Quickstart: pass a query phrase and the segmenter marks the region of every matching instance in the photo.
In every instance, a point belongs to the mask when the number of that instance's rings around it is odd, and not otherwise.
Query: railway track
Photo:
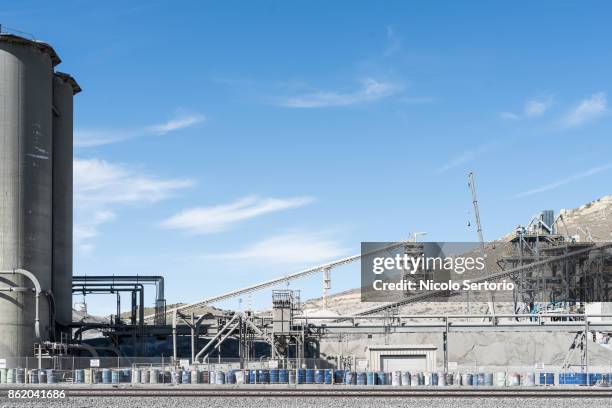
[[[416,398],[446,397],[505,398],[575,398],[579,397],[600,398],[612,398],[612,388],[599,387],[580,387],[562,388],[558,387],[518,388],[501,387],[481,388],[446,387],[442,388],[422,387],[408,388],[382,387],[360,387],[356,389],[352,387],[317,388],[269,387],[245,387],[237,388],[192,386],[138,387],[91,387],[69,386],[67,387],[11,387],[10,390],[40,390],[59,389],[66,390],[66,397],[240,397],[315,397],[319,398],[354,397]],[[0,398],[7,398],[9,388],[2,388],[0,392]]]

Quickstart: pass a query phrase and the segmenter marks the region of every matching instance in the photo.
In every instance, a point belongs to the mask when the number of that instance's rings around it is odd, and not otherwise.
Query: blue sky
[[[543,208],[571,208],[610,193],[612,155],[610,106],[612,61],[610,4],[590,1],[588,8],[568,1],[516,2],[258,2],[86,1],[5,1],[0,12],[0,24],[27,32],[54,45],[64,62],[57,69],[74,74],[84,91],[75,98],[75,274],[162,274],[167,276],[167,300],[188,302],[358,252],[360,241],[390,241],[408,238],[410,232],[427,231],[429,241],[476,241],[476,231],[465,224],[473,215],[465,176],[475,170],[485,238],[494,240]],[[358,286],[358,268],[354,266],[333,271],[333,291]],[[92,312],[110,313],[114,307],[111,298],[91,297],[88,301]],[[320,275],[291,288],[303,288],[303,297],[320,296]],[[267,291],[241,303],[267,306],[271,294]],[[237,308],[238,300],[221,305]]]

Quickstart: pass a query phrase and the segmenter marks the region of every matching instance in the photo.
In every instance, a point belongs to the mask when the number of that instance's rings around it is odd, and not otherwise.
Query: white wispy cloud
[[[590,98],[580,101],[576,107],[566,114],[561,123],[566,127],[575,127],[591,121],[600,117],[607,111],[607,95],[603,92],[599,92],[592,95]]]
[[[513,197],[518,198],[529,196],[554,189],[559,187],[579,180],[602,172],[608,170],[612,168],[612,163],[607,164],[595,167],[583,172],[577,173],[570,176],[545,185],[532,189],[518,193]]]
[[[507,120],[517,120],[525,118],[535,118],[544,115],[550,108],[553,104],[553,97],[546,97],[548,98],[537,99],[533,99],[526,101],[521,113],[510,112],[510,111],[501,112],[500,115],[501,118]]]
[[[92,240],[99,235],[99,228],[102,224],[110,222],[117,218],[116,209],[123,205],[150,204],[169,198],[179,190],[192,186],[194,181],[187,179],[165,179],[145,174],[138,170],[125,165],[117,164],[98,159],[83,159],[75,158],[74,163],[74,192],[75,214],[74,239],[75,247],[81,252],[91,252],[94,247]]]
[[[120,203],[156,202],[168,198],[177,190],[190,187],[195,183],[189,179],[164,179],[147,175],[123,165],[110,163],[99,159],[74,159],[74,193],[75,201],[81,205],[104,205]]]
[[[333,91],[319,91],[291,97],[278,101],[277,105],[289,108],[313,108],[336,107],[341,107],[354,105],[377,101],[399,93],[403,88],[400,84],[368,78],[360,81],[361,87],[354,91],[345,93]]]
[[[117,216],[114,212],[107,210],[95,211],[92,217],[83,219],[74,225],[74,244],[81,253],[89,253],[93,251],[94,247],[92,240],[100,234],[98,229],[102,224],[113,221]]]
[[[253,196],[249,196],[227,204],[208,207],[198,207],[185,210],[169,218],[161,223],[162,228],[184,230],[196,234],[207,234],[225,231],[240,222],[267,214],[303,206],[313,202],[315,198],[309,197],[277,198],[261,198]]]
[[[347,254],[347,249],[324,233],[307,233],[291,232],[270,237],[259,242],[245,247],[235,252],[206,255],[210,258],[235,261],[251,261],[259,264],[282,265],[288,265],[292,264],[301,265],[317,264],[335,259]]]
[[[512,112],[501,112],[500,115],[501,118],[507,120],[516,120],[520,119],[520,116]]]
[[[486,152],[491,146],[491,144],[486,144],[476,148],[464,151],[451,158],[449,161],[434,171],[437,173],[442,173],[454,168],[462,165],[472,161],[482,154]]]
[[[205,121],[206,117],[200,114],[182,114],[165,122],[136,128],[112,129],[79,129],[75,130],[74,143],[76,147],[92,147],[111,144],[139,137],[148,136],[159,136],[182,129],[194,126]]]
[[[527,117],[538,117],[543,115],[552,105],[552,98],[549,98],[541,100],[530,100],[526,102],[524,109],[524,115]]]

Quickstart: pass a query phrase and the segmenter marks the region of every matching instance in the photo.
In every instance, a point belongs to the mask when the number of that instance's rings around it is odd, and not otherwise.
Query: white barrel
[[[132,368],[131,373],[131,383],[140,383],[141,381],[141,370],[137,368]]]
[[[495,374],[494,385],[497,386],[505,386],[506,384],[506,373],[504,372],[496,372]]]
[[[446,373],[442,372],[439,372],[438,375],[438,385],[441,386],[446,386],[447,384],[446,377]]]
[[[199,372],[195,369],[190,372],[191,382],[191,384],[195,384],[199,383]]]
[[[392,372],[391,385],[394,386],[400,386],[401,384],[401,372],[399,371],[394,371]]]
[[[236,384],[244,384],[244,371],[242,370],[238,370],[235,372],[236,380]]]
[[[512,372],[508,374],[507,385],[510,386],[520,386],[521,384],[521,378],[520,374],[515,372]]]
[[[92,382],[92,370],[90,367],[89,369],[85,369],[84,378],[85,385],[86,384],[91,384]]]
[[[140,370],[140,382],[144,384],[147,384],[151,382],[151,376],[152,378],[151,370],[149,369],[144,369]]]
[[[531,372],[527,372],[523,377],[524,380],[522,385],[527,386],[535,386],[535,373]]]
[[[431,376],[429,372],[425,372],[424,375],[424,380],[426,386],[431,385]]]
[[[145,373],[144,378],[148,380],[151,383],[155,384],[159,382],[159,369],[153,368],[152,368],[148,370],[148,375],[146,374]]]

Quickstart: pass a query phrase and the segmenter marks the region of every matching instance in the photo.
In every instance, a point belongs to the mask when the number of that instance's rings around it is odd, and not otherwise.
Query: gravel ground
[[[63,401],[17,401],[4,398],[0,402],[2,408],[17,407],[30,407],[34,408],[59,407],[91,408],[132,407],[160,408],[215,407],[295,408],[318,407],[342,407],[359,408],[382,407],[388,408],[401,407],[450,408],[472,407],[485,408],[574,408],[581,407],[596,408],[601,407],[612,408],[612,399],[608,398],[456,398],[368,398],[361,397],[291,398],[279,397],[275,398],[213,397],[164,397],[160,398],[146,397],[72,397]]]

